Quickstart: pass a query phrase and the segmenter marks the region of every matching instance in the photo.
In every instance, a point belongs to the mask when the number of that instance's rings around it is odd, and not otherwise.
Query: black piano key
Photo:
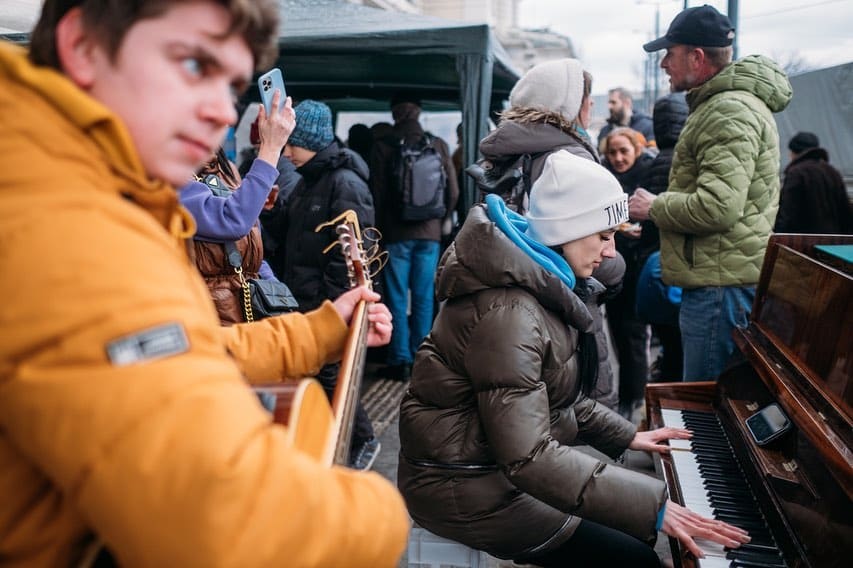
[[[703,484],[707,493],[710,494],[715,494],[726,495],[744,500],[748,503],[754,500],[751,492],[746,485],[734,484],[731,486],[712,480],[704,480]]]
[[[763,552],[758,552],[751,550],[738,548],[726,550],[726,557],[732,559],[739,559],[757,561],[777,562],[782,559],[779,551]]]
[[[758,544],[751,542],[742,544],[739,548],[733,549],[726,548],[725,551],[734,550],[739,550],[752,551],[758,553],[763,553],[774,554],[778,555],[781,553],[777,547]]]
[[[719,515],[726,515],[746,521],[764,522],[763,517],[756,512],[741,508],[734,508],[718,505],[712,505],[712,510]]]
[[[787,568],[787,566],[784,562],[780,563],[756,562],[747,560],[735,559],[730,563],[730,568]]]
[[[730,551],[726,554],[726,558],[732,560],[742,560],[754,562],[762,562],[772,566],[777,565],[785,566],[784,561],[778,553],[774,554],[760,553],[754,553],[746,551],[741,551],[736,549]]]

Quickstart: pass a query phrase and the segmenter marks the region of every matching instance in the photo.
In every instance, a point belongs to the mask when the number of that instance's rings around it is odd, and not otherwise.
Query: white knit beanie
[[[565,58],[541,63],[528,70],[519,80],[511,91],[509,99],[511,107],[532,108],[543,111],[556,112],[563,116],[568,122],[574,121],[579,113],[584,91],[583,70],[579,60]]]
[[[590,160],[576,156],[565,150],[561,150],[547,157],[542,174],[533,184],[529,199],[529,211],[525,216],[528,222],[527,235],[547,246],[559,245],[616,227],[629,219],[627,197],[617,179],[602,166]]]

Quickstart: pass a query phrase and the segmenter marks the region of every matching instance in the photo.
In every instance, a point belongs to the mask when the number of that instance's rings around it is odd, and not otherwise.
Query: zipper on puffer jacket
[[[415,466],[451,470],[482,471],[495,471],[499,470],[499,466],[495,464],[458,463],[449,463],[437,462],[429,460],[417,460],[404,457],[404,459],[410,464]]]
[[[547,540],[540,544],[522,551],[518,556],[517,561],[520,561],[526,558],[538,556],[548,549],[557,538],[563,535],[568,525],[574,517],[573,515],[569,515],[561,526],[549,536]]]

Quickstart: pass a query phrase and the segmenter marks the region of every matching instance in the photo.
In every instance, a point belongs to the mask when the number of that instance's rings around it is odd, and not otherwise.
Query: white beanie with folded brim
[[[528,222],[527,235],[547,246],[561,245],[593,234],[612,229],[629,220],[627,197],[617,179],[602,166],[590,160],[576,156],[565,150],[560,150],[547,157],[542,174],[533,184],[529,198],[529,210],[525,216]]]
[[[564,58],[538,64],[526,72],[519,80],[510,93],[509,102],[512,107],[536,109],[542,111],[559,113],[569,122],[575,121],[579,113],[584,91],[583,69],[580,62],[575,59]]]

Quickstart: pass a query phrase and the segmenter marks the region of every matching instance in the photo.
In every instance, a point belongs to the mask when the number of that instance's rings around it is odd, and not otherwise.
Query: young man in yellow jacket
[[[152,0],[128,2],[97,0],[47,0],[28,51],[0,44],[0,257],[3,263],[0,332],[0,566],[72,566],[90,542],[100,538],[121,566],[395,566],[405,544],[409,518],[394,488],[377,474],[323,467],[287,444],[285,428],[274,425],[244,382],[310,374],[341,355],[348,320],[358,299],[379,299],[363,287],[315,310],[222,329],[204,285],[185,251],[194,223],[178,203],[176,191],[220,143],[227,126],[236,120],[232,98],[275,47],[276,3],[268,0]],[[370,312],[370,345],[388,343],[391,315],[378,303]]]

